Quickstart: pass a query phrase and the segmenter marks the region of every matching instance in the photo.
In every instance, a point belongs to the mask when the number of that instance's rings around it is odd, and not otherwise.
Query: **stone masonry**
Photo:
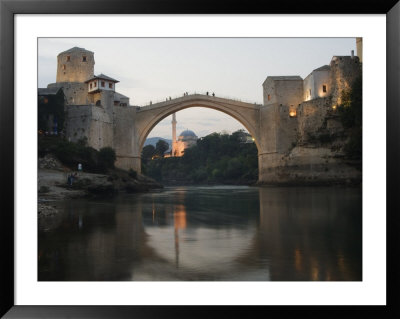
[[[243,124],[255,140],[258,149],[259,165],[259,183],[290,183],[298,181],[325,181],[353,179],[360,178],[360,173],[340,162],[336,153],[325,147],[309,144],[310,136],[317,134],[335,134],[340,135],[343,130],[332,109],[339,103],[342,91],[348,89],[355,78],[361,74],[361,65],[358,57],[333,57],[329,66],[324,66],[313,71],[323,71],[325,76],[312,76],[312,87],[316,89],[310,100],[305,100],[304,81],[300,76],[279,76],[267,77],[263,84],[264,105],[246,103],[207,95],[194,94],[163,102],[141,107],[130,105],[127,97],[113,90],[92,89],[89,93],[87,80],[94,77],[94,53],[81,48],[73,48],[58,54],[57,82],[48,85],[48,87],[62,87],[67,100],[66,111],[66,136],[70,141],[86,140],[88,145],[98,149],[109,146],[115,149],[117,157],[116,167],[141,171],[141,151],[145,140],[152,129],[164,118],[180,110],[191,107],[205,107],[221,111],[231,116]]]

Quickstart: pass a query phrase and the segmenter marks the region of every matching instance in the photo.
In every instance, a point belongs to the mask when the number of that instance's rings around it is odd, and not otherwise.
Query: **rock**
[[[112,183],[106,183],[102,184],[88,185],[87,190],[90,194],[95,195],[112,195],[117,192]]]
[[[38,217],[41,218],[52,216],[57,214],[58,212],[58,210],[54,207],[47,204],[42,203],[38,203]]]
[[[43,157],[38,159],[38,167],[41,169],[51,169],[62,170],[63,168],[63,167],[60,161],[52,155],[51,154],[47,154]]]

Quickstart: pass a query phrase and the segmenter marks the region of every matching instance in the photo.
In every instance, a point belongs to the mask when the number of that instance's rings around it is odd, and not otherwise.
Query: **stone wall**
[[[304,102],[300,105],[298,115],[298,137],[297,142],[301,145],[307,142],[307,141],[311,135],[315,135],[317,131],[321,129],[324,125],[328,112],[332,110],[330,98],[320,98]]]
[[[69,105],[86,105],[90,103],[88,98],[87,89],[87,84],[83,83],[75,82],[59,82],[57,83],[52,83],[47,86],[49,88],[57,87],[58,88],[62,88],[66,98],[66,103]]]
[[[267,77],[263,84],[263,89],[264,105],[270,105],[275,103],[285,105],[296,105],[300,104],[303,100],[303,79],[298,76],[273,76],[271,77]]]
[[[113,123],[108,113],[102,108],[89,105],[70,105],[66,107],[66,136],[69,141],[76,142],[80,140],[86,140],[89,146],[98,149],[108,146],[113,147]]]
[[[85,49],[75,47],[61,53],[57,56],[57,73],[56,82],[79,82],[83,83],[94,75],[94,53]]]
[[[264,106],[261,111],[263,122],[261,122],[264,142],[263,146],[270,145],[271,152],[259,153],[259,184],[303,185],[359,184],[363,176],[359,163],[344,160],[343,146],[347,143],[348,137],[333,106],[331,97],[326,97],[303,102],[298,106],[296,118],[291,118],[288,114],[289,108],[285,106]]]
[[[137,129],[134,124],[135,122],[136,111],[135,107],[129,106],[125,107],[121,106],[114,106],[113,118],[114,124],[113,128],[114,146],[117,156],[116,166],[120,168],[127,169],[131,168],[138,172],[141,170],[140,163],[140,153],[136,129]]]
[[[66,114],[65,129],[66,137],[69,141],[74,142],[84,139],[88,140],[89,138],[92,115],[92,107],[89,105],[67,105],[66,108]]]
[[[349,90],[353,82],[357,77],[361,75],[361,64],[357,56],[352,57],[350,56],[334,56],[330,64],[331,70],[332,99],[332,105],[341,104],[341,95],[344,90]]]
[[[113,147],[113,120],[105,109],[101,107],[92,106],[92,115],[88,139],[88,145],[98,150],[104,147]]]

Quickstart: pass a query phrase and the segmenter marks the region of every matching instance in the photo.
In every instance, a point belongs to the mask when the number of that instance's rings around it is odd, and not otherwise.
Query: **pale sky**
[[[56,80],[57,54],[75,46],[81,47],[94,52],[95,64],[95,74],[102,73],[120,81],[116,86],[116,91],[129,97],[131,105],[145,106],[150,102],[165,101],[166,97],[175,97],[182,96],[184,92],[195,93],[215,92],[216,96],[236,99],[252,103],[263,104],[262,85],[267,76],[286,75],[300,75],[303,79],[313,70],[328,63],[334,55],[350,55],[353,49],[356,55],[356,38],[38,38],[38,87],[45,87]],[[190,108],[177,113],[177,134],[186,129],[192,130],[200,137],[216,132],[226,131],[230,133],[244,128],[239,122],[224,113],[204,108]],[[147,137],[157,136],[171,139],[171,115],[158,124]]]

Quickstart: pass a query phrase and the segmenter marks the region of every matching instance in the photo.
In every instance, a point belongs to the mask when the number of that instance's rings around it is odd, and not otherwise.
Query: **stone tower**
[[[93,77],[94,73],[94,53],[83,48],[75,47],[60,53],[57,57],[57,73],[56,82],[78,82],[82,83],[89,79]]]
[[[357,56],[358,56],[361,63],[362,63],[362,52],[363,50],[362,39],[363,38],[359,37],[357,39],[356,37],[356,42]]]

